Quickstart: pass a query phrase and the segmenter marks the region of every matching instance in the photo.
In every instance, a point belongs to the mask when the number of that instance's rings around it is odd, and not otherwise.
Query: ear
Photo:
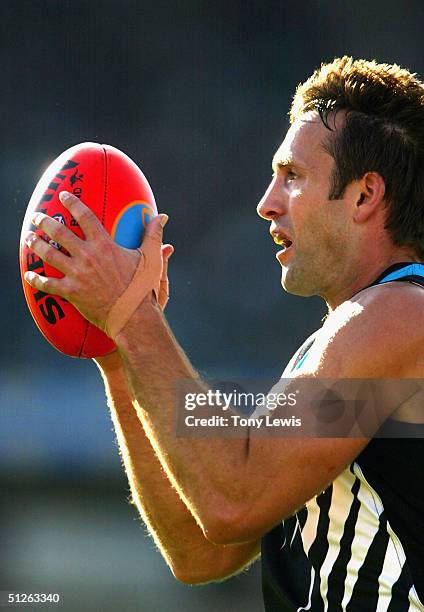
[[[365,221],[379,210],[384,199],[385,193],[385,183],[383,178],[378,172],[367,172],[358,183],[358,193],[357,200],[355,204],[354,219],[360,223]]]

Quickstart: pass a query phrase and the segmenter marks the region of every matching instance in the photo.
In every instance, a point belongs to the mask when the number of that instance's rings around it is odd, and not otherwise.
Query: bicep
[[[399,320],[398,303],[385,294],[371,303],[349,303],[328,318],[310,350],[303,367],[298,370],[296,378],[280,382],[286,395],[292,390],[300,389],[300,410],[286,411],[285,417],[293,414],[303,420],[298,431],[275,428],[268,429],[262,437],[253,435],[249,443],[249,458],[238,495],[240,502],[234,506],[232,525],[239,541],[261,536],[284,518],[289,516],[329,486],[363,450],[376,431],[395,409],[420,389],[417,381],[401,380],[400,371],[411,361],[416,343],[416,322],[413,318],[416,304],[402,324],[394,326],[392,321]]]
[[[364,438],[300,438],[287,440],[281,439],[252,440],[251,454],[252,462],[256,464],[251,477],[262,485],[257,491],[256,499],[250,501],[250,507],[244,509],[246,531],[244,537],[251,538],[258,534],[262,535],[271,529],[283,519],[290,516],[330,485],[339,474],[345,470],[365,447],[369,440]]]

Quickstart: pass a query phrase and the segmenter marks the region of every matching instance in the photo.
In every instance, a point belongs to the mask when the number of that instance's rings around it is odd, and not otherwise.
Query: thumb
[[[161,242],[163,233],[163,228],[166,224],[168,220],[168,215],[164,214],[160,214],[155,217],[149,221],[149,222],[146,226],[143,241],[148,238]]]

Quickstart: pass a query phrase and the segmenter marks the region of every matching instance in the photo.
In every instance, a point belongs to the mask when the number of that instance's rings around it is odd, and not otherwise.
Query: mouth
[[[290,237],[286,233],[281,230],[274,230],[270,232],[276,245],[284,247],[279,251],[278,251],[276,255],[277,259],[283,254],[284,254],[292,248],[293,242]]]
[[[292,246],[292,241],[288,239],[284,239],[275,243],[283,247],[283,250],[286,250]]]

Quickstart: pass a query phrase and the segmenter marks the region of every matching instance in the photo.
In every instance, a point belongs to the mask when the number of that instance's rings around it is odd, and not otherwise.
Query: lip
[[[292,244],[289,246],[284,248],[276,253],[276,258],[280,263],[284,263],[283,262],[286,257],[293,249],[293,244]]]
[[[283,245],[284,243],[285,242],[290,241],[288,242],[293,243],[291,236],[280,228],[276,228],[269,231],[274,241],[277,245]],[[289,247],[293,245],[291,243],[290,246],[284,248],[288,249]]]

